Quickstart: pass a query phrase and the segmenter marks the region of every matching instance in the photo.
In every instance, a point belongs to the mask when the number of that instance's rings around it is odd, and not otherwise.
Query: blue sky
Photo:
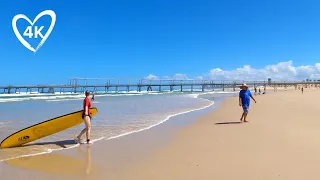
[[[125,0],[111,1],[77,1],[73,0],[57,1],[44,1],[36,0],[28,1],[0,1],[0,57],[3,77],[0,81],[0,85],[21,84],[67,83],[69,78],[74,77],[125,78],[162,77],[166,76],[173,77],[177,74],[191,78],[199,77],[206,78],[216,78],[218,73],[221,78],[230,78],[234,76],[241,78],[262,78],[273,75],[278,72],[276,78],[304,78],[320,72],[317,64],[320,60],[320,13],[319,8],[320,2],[315,1],[292,1],[282,0],[257,1],[219,0],[176,1],[162,0],[144,1],[140,0],[134,1]],[[24,14],[32,20],[41,12],[48,9],[55,11],[57,18],[55,26],[50,36],[36,54],[27,49],[19,42],[14,33],[11,24],[12,18],[17,14]],[[50,18],[38,22],[48,26]],[[18,27],[21,32],[26,28],[27,23]]]

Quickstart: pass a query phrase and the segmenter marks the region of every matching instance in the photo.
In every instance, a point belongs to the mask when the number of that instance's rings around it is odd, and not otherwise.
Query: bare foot
[[[93,143],[90,139],[87,139],[87,144],[89,145]]]
[[[244,120],[244,122],[249,122],[246,120]]]

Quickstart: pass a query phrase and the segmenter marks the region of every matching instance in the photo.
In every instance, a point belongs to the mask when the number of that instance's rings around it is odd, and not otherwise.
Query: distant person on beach
[[[303,93],[304,88],[303,87],[301,89],[303,95]]]
[[[94,91],[93,93],[92,91],[92,96],[91,100],[94,101],[95,97]]]
[[[249,89],[248,88],[248,87],[244,82],[240,87],[241,90],[239,94],[239,106],[243,108],[243,112],[240,120],[242,122],[244,119],[244,122],[249,122],[246,120],[249,110],[250,102],[250,98],[252,98],[256,104],[256,100],[253,97]]]
[[[91,127],[91,122],[90,109],[91,105],[89,97],[90,93],[89,91],[85,91],[85,96],[86,96],[83,102],[83,110],[82,117],[85,124],[86,128],[83,129],[77,137],[78,142],[79,144],[81,140],[81,136],[85,133],[86,133],[87,143],[87,144],[91,144],[92,142],[90,141]]]

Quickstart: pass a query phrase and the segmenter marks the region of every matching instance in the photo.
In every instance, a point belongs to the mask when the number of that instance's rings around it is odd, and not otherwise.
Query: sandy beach
[[[89,147],[82,145],[78,148],[55,152],[48,155],[41,155],[4,163],[1,168],[1,179],[8,179],[26,177],[34,179],[109,179],[125,180],[130,179],[135,180],[148,179],[182,179],[186,180],[207,179],[231,180],[236,179],[250,180],[291,179],[319,179],[318,168],[320,161],[318,154],[320,147],[320,137],[318,114],[320,108],[317,100],[320,96],[320,91],[314,88],[305,90],[303,95],[301,91],[291,88],[287,91],[279,90],[278,92],[255,96],[257,103],[252,102],[248,119],[249,123],[239,123],[242,110],[239,106],[237,97],[226,98],[217,109],[202,116],[198,117],[196,121],[183,128],[173,132],[155,128],[143,132],[109,141],[100,141]],[[67,166],[62,169],[62,165]]]
[[[238,106],[237,98],[230,98],[224,101],[223,105],[217,110],[203,117],[196,123],[178,132],[173,143],[142,163],[130,168],[123,175],[128,179],[227,179],[318,179],[317,167],[320,162],[320,158],[317,155],[320,149],[320,140],[318,140],[320,123],[317,117],[320,109],[316,100],[319,96],[320,92],[317,90],[311,90],[307,89],[303,95],[300,91],[293,90],[260,96],[256,96],[258,103],[252,105],[249,117],[249,123],[243,124],[238,124],[241,111]]]

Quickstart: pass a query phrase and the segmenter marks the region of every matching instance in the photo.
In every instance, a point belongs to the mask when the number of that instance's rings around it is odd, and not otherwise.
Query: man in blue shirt
[[[240,120],[242,122],[244,119],[244,122],[249,122],[246,120],[250,104],[250,98],[252,98],[256,104],[256,100],[253,97],[249,89],[248,90],[248,86],[244,83],[240,86],[241,90],[239,94],[239,106],[243,108],[243,112]]]

